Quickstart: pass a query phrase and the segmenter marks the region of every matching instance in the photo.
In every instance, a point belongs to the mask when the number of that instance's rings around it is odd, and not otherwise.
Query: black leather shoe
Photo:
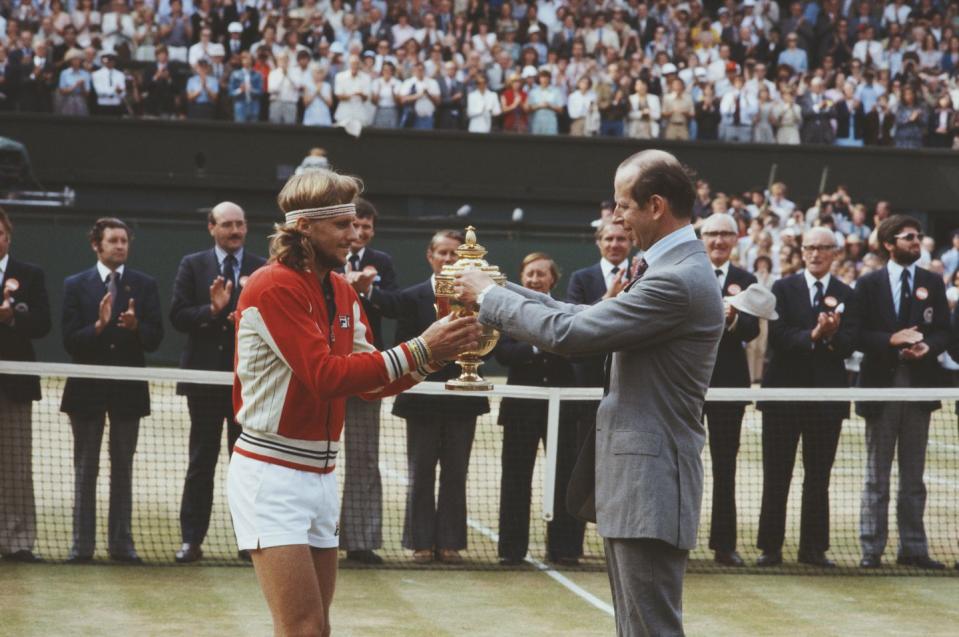
[[[347,551],[346,559],[357,562],[369,565],[378,565],[383,564],[384,560],[372,550],[360,550],[358,551]]]
[[[781,551],[764,551],[757,560],[757,566],[762,567],[769,567],[781,565],[783,560]]]
[[[717,563],[721,565],[733,567],[744,567],[745,563],[737,551],[733,550],[734,551],[715,551],[714,560]]]
[[[136,565],[143,564],[143,560],[134,551],[123,553],[111,553],[109,558],[113,561],[126,564]]]
[[[175,561],[178,563],[190,563],[198,561],[203,558],[203,553],[199,544],[187,543],[183,543],[180,549],[175,552]]]
[[[501,557],[499,560],[499,566],[509,567],[518,566],[524,563],[523,558],[507,557]]]
[[[859,564],[860,568],[867,569],[877,569],[881,567],[881,557],[878,555],[868,554],[863,556]]]
[[[237,554],[238,558],[243,561],[248,562],[252,562],[252,558],[248,550],[239,550]]]
[[[919,568],[933,570],[940,570],[945,569],[945,564],[941,562],[932,559],[927,555],[923,556],[903,556],[897,557],[897,564],[905,566],[913,566]]]
[[[36,563],[43,562],[43,559],[36,555],[32,551],[26,550],[20,550],[9,554],[4,555],[3,558],[6,561],[25,563]]]
[[[565,556],[556,556],[554,557],[549,557],[548,561],[553,564],[564,567],[578,567],[580,563],[578,558]]]
[[[810,551],[808,552],[800,552],[798,558],[798,562],[804,564],[821,568],[836,568],[836,563],[826,557],[825,552]]]
[[[72,554],[67,557],[66,563],[73,565],[87,564],[93,561],[93,555],[84,555]]]

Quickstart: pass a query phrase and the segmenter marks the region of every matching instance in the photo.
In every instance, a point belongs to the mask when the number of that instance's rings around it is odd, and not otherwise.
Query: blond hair
[[[352,203],[363,190],[363,182],[358,178],[323,169],[308,172],[291,177],[284,186],[277,197],[278,206],[284,214],[290,211]],[[310,270],[315,262],[315,252],[309,237],[298,229],[296,225],[279,223],[274,225],[274,234],[270,236],[270,261],[281,263],[296,270]]]

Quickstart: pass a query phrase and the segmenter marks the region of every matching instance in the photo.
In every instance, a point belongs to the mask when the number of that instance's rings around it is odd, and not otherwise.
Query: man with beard
[[[235,332],[235,308],[242,286],[251,274],[265,263],[265,259],[244,249],[247,228],[244,210],[232,202],[222,202],[209,211],[207,228],[214,241],[213,248],[185,256],[180,263],[175,280],[170,319],[175,329],[188,335],[187,345],[181,357],[181,367],[187,369],[233,371]],[[227,424],[227,443],[230,454],[241,430],[234,420],[230,387],[178,383],[176,394],[186,396],[191,423],[189,443],[189,465],[184,485],[180,514],[182,545],[175,555],[176,562],[185,563],[199,560],[203,555],[201,547],[208,529],[213,496],[215,470],[219,455],[224,419]]]
[[[950,342],[950,319],[943,281],[939,276],[917,267],[923,235],[919,221],[906,215],[891,215],[876,228],[881,251],[888,259],[886,266],[859,279],[852,298],[854,315],[861,319],[858,347],[864,354],[860,374],[860,385],[864,387],[938,387],[944,384],[937,358]],[[898,447],[899,489],[897,496],[897,521],[900,535],[897,564],[942,570],[944,564],[930,558],[923,520],[926,497],[923,475],[931,412],[941,408],[941,402],[889,402],[858,403],[856,409],[866,420],[867,469],[861,504],[860,537],[862,555],[861,568],[880,568],[888,534],[888,508],[891,466]]]

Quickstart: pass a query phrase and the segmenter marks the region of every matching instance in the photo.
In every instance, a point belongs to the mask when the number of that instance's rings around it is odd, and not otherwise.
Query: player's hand
[[[479,294],[490,285],[495,283],[489,275],[479,270],[471,269],[457,274],[454,284],[454,291],[457,299],[466,304],[470,304],[475,302]]]
[[[118,316],[118,323],[120,327],[134,332],[138,326],[138,321],[135,312],[135,303],[132,297],[129,301],[128,308]]]
[[[233,281],[226,282],[223,276],[218,276],[214,281],[210,287],[211,309],[211,314],[215,316],[219,314],[229,303],[232,294],[233,286]]]
[[[891,335],[889,342],[890,345],[894,347],[911,346],[921,342],[924,338],[921,332],[917,330],[916,325],[896,332]]]
[[[99,305],[98,313],[98,317],[94,325],[94,327],[96,334],[100,334],[109,323],[112,315],[112,299],[111,295],[108,291],[102,298]]]
[[[475,316],[469,316],[452,319],[445,317],[435,322],[421,334],[421,338],[425,341],[431,352],[431,359],[438,362],[453,359],[463,352],[478,349],[483,332],[482,326],[478,322]]]

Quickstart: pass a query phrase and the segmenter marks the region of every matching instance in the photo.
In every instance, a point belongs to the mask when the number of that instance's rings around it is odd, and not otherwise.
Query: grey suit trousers
[[[684,635],[682,619],[682,601],[683,581],[689,553],[660,540],[640,538],[615,539],[607,537],[604,542],[608,573],[613,596],[617,637],[659,637]]]
[[[96,546],[96,489],[99,470],[100,452],[106,417],[105,413],[94,415],[69,414],[74,436],[75,498],[73,521],[73,545],[71,556],[92,557]],[[132,476],[133,460],[138,438],[139,418],[134,417],[118,418],[111,414],[109,436],[110,476],[110,492],[108,526],[108,549],[111,554],[126,555],[134,550],[131,527],[132,509]]]
[[[347,399],[345,422],[343,433],[345,453],[343,501],[340,516],[340,548],[349,551],[372,550],[382,547],[382,486],[379,463],[380,400],[367,401],[357,397],[351,397]]]
[[[900,537],[898,555],[902,557],[928,556],[928,543],[923,521],[926,501],[926,489],[923,478],[930,421],[930,413],[912,402],[891,402],[882,404],[880,414],[866,418],[865,430],[867,458],[866,476],[861,502],[860,539],[863,555],[882,555],[888,539],[888,514],[890,495],[890,473],[898,442],[899,490],[897,496],[897,521]],[[894,385],[898,387],[910,387],[907,368],[901,366],[894,376]]]
[[[33,550],[37,534],[32,465],[32,402],[12,402],[0,392],[0,555]]]

